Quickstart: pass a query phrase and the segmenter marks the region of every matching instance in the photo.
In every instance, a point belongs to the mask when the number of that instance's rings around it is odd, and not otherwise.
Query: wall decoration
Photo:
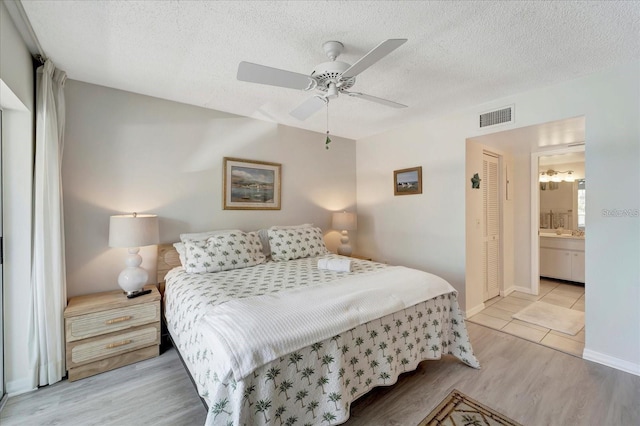
[[[224,157],[223,194],[223,209],[228,210],[281,210],[281,164]]]
[[[481,180],[478,173],[475,173],[471,179],[472,185],[472,189],[479,189],[480,187],[480,182]]]
[[[394,171],[394,195],[403,195],[422,194],[422,166],[418,167],[403,169]]]

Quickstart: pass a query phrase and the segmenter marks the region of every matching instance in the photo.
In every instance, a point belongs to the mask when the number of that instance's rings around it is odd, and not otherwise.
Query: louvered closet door
[[[499,295],[500,235],[499,187],[499,158],[485,153],[483,156],[483,200],[484,230],[483,234],[484,240],[483,257],[484,271],[484,301]]]

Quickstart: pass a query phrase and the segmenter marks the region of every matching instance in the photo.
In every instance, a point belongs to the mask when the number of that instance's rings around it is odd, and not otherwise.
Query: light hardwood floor
[[[354,403],[347,426],[416,425],[454,388],[528,426],[559,425],[636,426],[640,424],[640,377],[587,361],[480,325],[469,323],[468,328],[475,352],[483,367],[475,370],[448,356],[439,361],[424,361],[415,372],[404,374],[395,386],[377,388]],[[1,426],[24,425],[203,425],[206,413],[174,350],[169,350],[159,357],[72,383],[67,381],[10,399],[0,415]]]

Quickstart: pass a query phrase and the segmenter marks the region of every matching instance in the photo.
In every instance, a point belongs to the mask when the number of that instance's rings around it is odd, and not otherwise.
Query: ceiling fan
[[[395,108],[404,108],[408,106],[396,102],[358,92],[351,92],[347,91],[356,83],[356,76],[389,54],[408,40],[406,39],[389,39],[382,42],[352,65],[336,60],[343,50],[345,45],[338,41],[328,41],[323,44],[323,48],[330,61],[317,65],[309,75],[283,70],[248,62],[240,62],[237,75],[237,80],[308,91],[317,90],[317,94],[306,100],[289,114],[300,120],[304,120],[320,110],[329,100],[337,97],[340,93],[374,102]]]

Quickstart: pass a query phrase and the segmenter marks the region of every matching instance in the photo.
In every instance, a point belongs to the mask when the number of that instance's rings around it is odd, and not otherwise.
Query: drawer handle
[[[107,345],[106,348],[107,349],[111,349],[126,345],[132,343],[132,340],[123,340],[123,341],[112,343]]]
[[[106,321],[106,324],[109,325],[121,322],[127,321],[133,318],[131,317],[133,316],[122,316],[122,317],[111,319]]]

